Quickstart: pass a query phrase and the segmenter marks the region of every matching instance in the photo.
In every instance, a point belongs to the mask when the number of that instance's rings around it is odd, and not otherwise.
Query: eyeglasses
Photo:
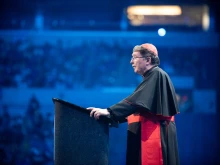
[[[131,61],[138,58],[146,58],[144,57],[131,57]]]

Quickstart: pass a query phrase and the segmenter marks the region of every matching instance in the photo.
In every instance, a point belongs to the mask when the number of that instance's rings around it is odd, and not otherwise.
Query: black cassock
[[[179,113],[176,97],[175,91],[172,83],[167,73],[157,66],[147,71],[143,76],[143,80],[131,95],[126,98],[118,103],[108,108],[111,115],[111,118],[117,122],[123,122],[128,121],[127,147],[126,164],[129,165],[179,165],[178,144],[177,146],[176,126],[174,120],[174,115]]]

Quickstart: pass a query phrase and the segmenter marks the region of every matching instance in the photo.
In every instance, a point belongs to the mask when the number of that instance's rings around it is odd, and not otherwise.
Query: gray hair
[[[153,52],[147,49],[140,45],[136,45],[133,49],[133,52],[140,52],[140,53],[142,56],[143,57],[146,59],[149,57],[151,58],[151,64],[155,65],[159,65],[160,64],[160,60],[158,56]]]

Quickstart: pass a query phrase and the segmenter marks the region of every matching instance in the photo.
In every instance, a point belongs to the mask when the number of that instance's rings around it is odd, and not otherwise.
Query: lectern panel
[[[90,117],[88,111],[76,105],[68,103],[64,101],[56,99],[53,99],[55,106],[55,140],[54,144],[55,150],[55,165],[108,165],[108,146],[109,130],[108,125],[104,122],[100,121],[96,121],[95,119]]]

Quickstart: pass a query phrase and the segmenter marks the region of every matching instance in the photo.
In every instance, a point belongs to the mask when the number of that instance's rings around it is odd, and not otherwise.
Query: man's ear
[[[147,62],[151,62],[151,57],[148,57],[146,58]]]

